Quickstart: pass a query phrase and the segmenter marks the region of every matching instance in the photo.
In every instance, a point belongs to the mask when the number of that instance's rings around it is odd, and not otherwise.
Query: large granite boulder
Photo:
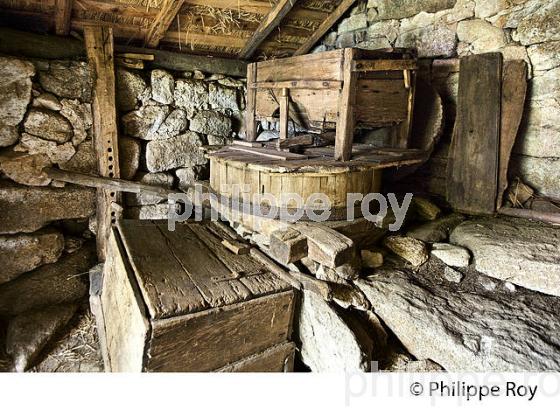
[[[135,109],[140,100],[142,100],[147,92],[148,88],[147,84],[141,76],[133,72],[120,68],[116,69],[116,103],[119,110],[123,112],[127,112]]]
[[[147,167],[150,172],[159,172],[177,168],[191,167],[198,165],[206,165],[207,160],[201,147],[203,144],[203,137],[195,132],[189,131],[176,137],[162,140],[156,140],[148,142],[146,149],[146,163]]]
[[[59,232],[50,228],[30,234],[0,235],[0,264],[3,268],[0,272],[0,284],[7,282],[14,279],[23,273],[30,271],[42,265],[56,262],[62,253],[64,246],[64,236]]]
[[[54,111],[43,109],[36,109],[34,108],[29,111],[23,124],[25,131],[30,134],[41,137],[43,139],[55,142],[61,144],[69,141],[73,135],[73,129],[71,124],[65,117]]]
[[[121,136],[118,141],[119,149],[120,179],[131,180],[135,175],[139,169],[142,149],[141,143],[138,139]]]
[[[459,283],[442,280],[444,268],[431,266],[416,273],[403,270],[387,269],[377,274],[355,282],[371,303],[373,309],[409,352],[420,360],[429,359],[439,364],[449,372],[491,372],[560,370],[560,299],[528,291],[512,292],[503,287],[487,291],[480,283],[483,276],[473,272]]]
[[[432,13],[442,10],[453,8],[458,0],[374,0],[370,0],[368,3],[368,7],[376,7],[378,12],[378,18],[383,20],[390,19],[399,19],[416,15],[421,12]]]
[[[0,56],[0,128],[7,126],[14,126],[19,124],[22,120],[25,114],[27,107],[31,100],[32,83],[31,78],[35,72],[34,66],[29,62],[13,58]]]
[[[506,35],[502,29],[494,26],[490,23],[483,20],[467,20],[458,22],[457,29],[457,34],[458,38],[461,43],[457,53],[464,55],[473,53],[476,54],[498,50],[502,48],[506,45],[507,41]]]
[[[418,56],[422,58],[445,57],[450,57],[455,54],[457,43],[456,33],[444,24],[440,24],[416,29],[403,32],[399,35],[395,44],[396,47],[411,48],[417,48]]]
[[[60,144],[54,141],[44,139],[27,133],[23,133],[20,140],[19,144],[14,147],[14,151],[21,152],[26,152],[30,154],[43,154],[47,156],[51,162],[58,164],[64,163],[70,160],[76,152],[74,145],[70,142],[67,142]]]
[[[88,284],[83,275],[96,263],[96,252],[94,243],[89,243],[75,252],[64,256],[54,263],[44,265],[31,272],[21,275],[16,279],[0,286],[0,315],[5,317],[18,315],[27,311],[63,303],[71,303],[82,299],[87,294]]]
[[[533,3],[535,7],[534,11],[521,18],[517,27],[517,35],[522,45],[527,45],[540,43],[548,41],[560,40],[560,3],[557,1],[546,2],[538,1],[527,2]]]
[[[180,79],[176,81],[174,93],[174,98],[176,106],[185,108],[190,119],[196,110],[203,110],[209,108],[209,102],[208,85],[203,81],[199,81],[187,79]]]
[[[20,184],[34,186],[46,186],[52,181],[41,169],[52,165],[50,159],[45,154],[31,154],[19,152],[9,151],[3,152],[0,156],[0,170],[11,180]]]
[[[371,340],[367,341],[357,335],[330,304],[324,301],[322,297],[308,291],[304,291],[301,304],[298,323],[298,334],[301,344],[301,356],[304,363],[314,372],[345,372],[362,371],[366,372],[370,370],[372,349]]]
[[[151,71],[151,77],[152,99],[157,102],[163,104],[171,104],[173,103],[175,83],[173,76],[169,73],[160,69],[156,69]]]
[[[8,125],[4,125],[0,124],[0,147],[7,147],[12,145],[18,142],[19,138],[19,133],[17,127]]]
[[[92,127],[93,121],[91,106],[89,103],[82,103],[76,99],[63,99],[61,102],[62,109],[61,107],[60,113],[72,124],[73,132],[72,143],[76,146],[85,140],[88,136],[87,131]]]
[[[232,123],[230,118],[216,111],[200,111],[192,120],[190,126],[191,130],[199,133],[225,137],[231,136],[232,128]]]
[[[239,111],[241,108],[238,101],[237,90],[234,88],[224,87],[218,83],[212,82],[209,86],[209,102],[212,108],[221,110],[226,109],[230,109],[234,111]]]
[[[172,111],[166,118],[158,129],[156,134],[153,139],[164,139],[174,137],[185,131],[188,125],[187,115],[184,110],[179,108]]]
[[[39,71],[39,82],[43,89],[60,97],[72,99],[79,99],[84,102],[91,102],[92,92],[92,76],[87,62],[69,61],[55,61],[50,63],[48,71]]]
[[[46,307],[41,309],[23,313],[15,317],[9,322],[6,334],[6,351],[11,356],[13,363],[13,370],[20,372],[26,371],[38,359],[41,352],[63,327],[67,325],[74,315],[79,305],[75,304],[64,304]]]
[[[78,145],[76,152],[69,161],[59,164],[59,167],[64,170],[72,171],[87,174],[98,174],[97,168],[98,170],[96,155],[92,140],[87,140]],[[119,139],[119,144],[121,144],[122,138]]]
[[[161,125],[163,124],[169,113],[169,109],[167,106],[151,105],[145,105],[138,110],[130,112],[123,116],[121,120],[124,132],[129,136],[147,140],[157,139],[157,133]]]
[[[521,176],[524,182],[536,189],[538,193],[544,196],[548,196],[553,198],[560,199],[560,158],[546,158],[534,157],[523,155],[513,155],[510,162],[511,174]]]
[[[0,214],[2,218],[0,225],[0,234],[9,234],[23,232],[33,232],[53,221],[67,219],[87,218],[95,212],[95,203],[96,193],[94,189],[72,186],[68,186],[63,189],[44,187],[28,187],[2,181],[0,185]]]
[[[475,266],[478,271],[495,278],[508,281],[523,287],[556,296],[560,296],[560,229],[543,224],[512,218],[481,218],[465,222],[455,228],[450,237],[451,242],[469,249],[474,257]]]

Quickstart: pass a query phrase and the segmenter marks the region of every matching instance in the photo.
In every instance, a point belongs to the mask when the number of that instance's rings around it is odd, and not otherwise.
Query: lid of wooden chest
[[[192,313],[212,308],[221,307],[290,289],[290,285],[280,279],[248,254],[241,255],[235,254],[222,245],[222,241],[228,238],[224,230],[212,222],[198,222],[176,224],[173,232],[168,230],[167,221],[123,220],[119,222],[118,230],[144,300],[153,319],[159,319]]]

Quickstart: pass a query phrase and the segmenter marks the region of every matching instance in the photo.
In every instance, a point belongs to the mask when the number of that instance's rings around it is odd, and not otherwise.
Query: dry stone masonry
[[[97,167],[92,143],[91,78],[87,64],[79,61],[61,61],[27,60],[2,56],[0,62],[0,264],[0,321],[6,324],[6,345],[0,347],[0,352],[10,355],[13,370],[24,371],[34,364],[43,349],[62,327],[71,320],[87,293],[87,282],[83,274],[95,263],[96,255],[91,233],[87,228],[87,219],[95,213],[95,190],[57,183],[44,176],[29,171],[45,167],[55,167],[87,173],[94,173]]]
[[[200,71],[194,72],[173,73],[160,69],[148,71],[134,71],[117,68],[117,104],[120,111],[123,136],[119,140],[121,153],[126,152],[121,161],[121,171],[126,171],[121,177],[160,186],[185,190],[197,180],[207,178],[209,162],[205,156],[207,146],[225,145],[239,133],[245,105],[245,82],[220,75],[207,76]],[[129,207],[125,216],[137,218],[167,218],[167,204],[154,197],[138,195],[126,195],[126,203]]]

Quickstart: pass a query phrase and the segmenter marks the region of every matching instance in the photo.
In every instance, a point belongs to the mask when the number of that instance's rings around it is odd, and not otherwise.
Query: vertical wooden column
[[[407,119],[396,127],[392,135],[393,137],[392,146],[400,148],[408,148],[410,138],[414,107],[416,74],[412,71],[407,69],[403,71],[403,75],[404,87],[408,90],[407,109]]]
[[[356,54],[356,49],[349,48],[344,50],[343,77],[343,85],[339,99],[338,120],[336,129],[335,150],[335,160],[347,161],[351,158],[354,128],[355,124],[354,115],[354,107],[356,96],[357,79],[358,73],[353,71],[352,64]]]
[[[281,93],[279,104],[280,108],[280,140],[284,140],[288,138],[289,106],[289,90],[286,88],[282,88]]]
[[[247,140],[250,141],[255,141],[257,137],[257,131],[256,127],[255,114],[257,90],[253,85],[257,80],[257,64],[253,63],[247,65],[247,102],[245,123]]]
[[[120,176],[117,126],[115,98],[115,78],[113,52],[113,35],[111,27],[87,26],[83,29],[89,63],[94,78],[93,97],[94,142],[98,164],[98,170],[100,175],[105,177],[116,178]],[[97,242],[98,256],[101,261],[105,260],[106,246],[112,225],[116,222],[117,215],[112,204],[121,202],[119,192],[102,189],[98,189],[97,202]]]

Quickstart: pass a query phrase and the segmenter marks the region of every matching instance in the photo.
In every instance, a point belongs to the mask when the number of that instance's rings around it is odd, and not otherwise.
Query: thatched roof
[[[312,37],[316,39],[328,29],[325,22],[332,20],[331,25],[354,2],[350,0],[155,0],[0,0],[0,24],[28,31],[48,32],[62,34],[80,34],[84,26],[92,21],[112,27],[117,42],[124,44],[143,45],[197,54],[242,58],[261,59],[292,55],[299,49],[299,53],[306,52]]]

